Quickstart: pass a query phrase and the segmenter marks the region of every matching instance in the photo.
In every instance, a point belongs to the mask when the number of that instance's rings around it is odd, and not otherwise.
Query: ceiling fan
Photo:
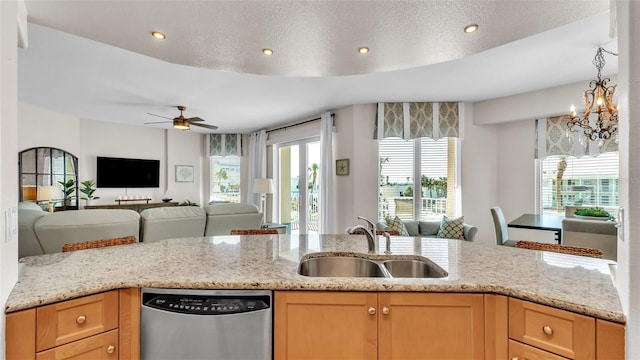
[[[148,124],[166,123],[173,122],[173,127],[182,130],[189,130],[191,125],[193,125],[213,130],[217,130],[218,126],[211,125],[200,123],[206,120],[198,117],[184,118],[183,113],[187,108],[184,106],[177,106],[178,110],[180,111],[180,115],[177,117],[172,119],[164,116],[158,115],[151,113],[147,113],[150,115],[159,117],[171,120],[171,121],[152,122],[148,122],[144,124]]]

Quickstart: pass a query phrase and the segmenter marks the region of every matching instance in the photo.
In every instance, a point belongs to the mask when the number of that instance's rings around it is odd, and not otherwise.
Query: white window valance
[[[378,107],[377,116],[374,134],[374,139],[379,139],[395,137],[407,140],[419,138],[430,138],[436,140],[440,138],[449,137],[461,138],[462,103],[452,102],[403,102],[395,102],[391,103],[378,103]]]
[[[536,142],[536,158],[542,159],[548,156],[557,155],[564,155],[578,157],[587,156],[596,156],[601,153],[618,151],[618,145],[615,140],[616,136],[604,141],[600,147],[598,142],[590,140],[585,136],[583,132],[572,132],[568,130],[567,122],[571,119],[568,115],[537,119],[536,124],[537,141]]]
[[[241,134],[209,134],[209,156],[242,156],[241,142],[242,136]]]

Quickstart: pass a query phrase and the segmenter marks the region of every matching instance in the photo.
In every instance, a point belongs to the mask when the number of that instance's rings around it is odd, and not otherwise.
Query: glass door
[[[292,234],[306,234],[319,232],[319,184],[321,167],[320,160],[320,143],[318,138],[312,138],[280,145],[278,149],[279,171],[279,213],[280,223],[288,224]]]

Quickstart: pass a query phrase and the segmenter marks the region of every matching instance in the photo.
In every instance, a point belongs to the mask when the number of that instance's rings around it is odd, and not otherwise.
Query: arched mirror
[[[19,153],[19,193],[20,201],[36,202],[46,208],[51,207],[57,210],[64,210],[77,209],[78,161],[77,157],[70,153],[60,149],[47,147],[29,148]]]

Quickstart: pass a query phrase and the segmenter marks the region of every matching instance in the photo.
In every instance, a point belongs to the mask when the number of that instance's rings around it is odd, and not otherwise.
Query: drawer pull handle
[[[390,313],[390,309],[389,308],[385,306],[384,308],[383,306],[383,313],[384,315],[388,315]]]
[[[518,356],[514,356],[510,359],[513,360],[519,360]]]
[[[81,315],[77,317],[76,322],[79,324],[81,324],[85,323],[86,319],[86,316],[85,315]]]
[[[553,333],[553,329],[549,326],[544,326],[542,330],[543,330],[544,333],[548,335],[552,335]]]
[[[374,315],[376,313],[376,309],[374,307],[370,307],[368,310],[368,313],[372,315]]]
[[[111,345],[110,344],[107,348],[106,352],[110,354],[114,353],[115,349],[115,346]]]

